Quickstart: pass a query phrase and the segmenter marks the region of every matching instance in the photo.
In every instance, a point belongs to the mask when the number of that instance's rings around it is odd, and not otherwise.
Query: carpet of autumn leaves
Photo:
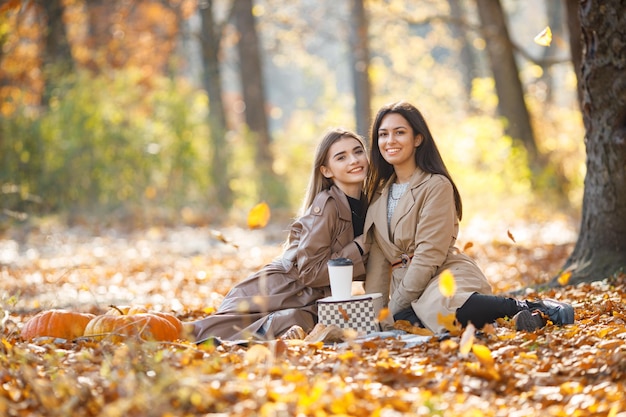
[[[38,311],[57,307],[102,314],[110,305],[135,304],[173,313],[185,322],[211,313],[231,286],[279,254],[284,231],[224,229],[219,232],[204,228],[159,229],[123,234],[108,230],[48,230],[13,231],[0,238],[0,416],[173,416],[221,415],[226,416],[322,416],[326,415],[375,416],[426,415],[455,416],[626,416],[626,298],[626,274],[615,276],[593,283],[524,293],[523,298],[550,297],[572,303],[576,308],[576,324],[563,327],[549,325],[532,333],[516,332],[510,321],[503,320],[468,337],[431,338],[420,343],[408,343],[400,337],[347,341],[339,344],[307,343],[300,341],[276,341],[248,344],[196,345],[184,340],[168,343],[144,342],[132,338],[123,343],[84,339],[23,341],[18,334],[24,323]],[[467,239],[458,243],[483,267],[498,294],[545,282],[557,273],[571,251],[573,243],[517,242],[504,231],[505,239],[477,242]]]

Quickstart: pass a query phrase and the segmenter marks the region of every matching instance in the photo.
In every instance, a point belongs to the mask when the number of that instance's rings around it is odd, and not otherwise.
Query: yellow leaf
[[[494,360],[488,347],[481,345],[474,344],[472,347],[472,351],[479,361],[484,367],[488,369],[493,368],[494,364]]]
[[[464,245],[463,252],[465,252],[471,248],[473,247],[473,242],[468,242]]]
[[[446,268],[441,274],[439,278],[439,289],[442,295],[449,298],[455,294],[456,290],[456,284],[454,276],[450,270]]]
[[[552,39],[552,34],[551,30],[549,26],[546,27],[546,28],[537,35],[535,36],[534,41],[536,43],[543,46],[550,46]]]
[[[467,355],[471,349],[472,349],[475,335],[475,328],[472,323],[468,323],[466,328],[461,337],[460,342],[459,350],[462,355]]]
[[[263,202],[254,206],[250,211],[248,215],[247,222],[250,229],[262,228],[266,226],[270,218],[270,209],[268,203]]]
[[[272,357],[272,352],[264,345],[257,344],[250,347],[246,352],[244,356],[245,360],[249,364],[256,364],[268,362]]]
[[[565,271],[560,274],[557,280],[559,284],[563,286],[567,285],[569,281],[572,274],[572,272],[570,271]]]
[[[453,313],[444,316],[440,313],[438,313],[438,324],[439,324],[449,331],[451,336],[456,336],[460,334],[460,329],[461,329],[460,325],[456,320],[456,315]]]
[[[382,308],[379,313],[378,316],[377,320],[380,322],[384,321],[389,315],[389,313],[390,313],[388,308]]]

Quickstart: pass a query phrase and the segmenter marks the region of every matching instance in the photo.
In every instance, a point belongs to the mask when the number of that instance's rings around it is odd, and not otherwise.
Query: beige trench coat
[[[292,224],[285,250],[281,256],[231,289],[215,314],[194,322],[194,336],[198,342],[211,337],[217,337],[227,340],[236,340],[262,336],[272,338],[281,334],[293,325],[298,324],[306,331],[310,331],[317,321],[317,300],[330,295],[327,261],[332,258],[345,257],[353,260],[353,279],[363,281],[365,277],[365,261],[368,253],[362,255],[354,241],[351,210],[346,196],[338,187],[332,186],[330,190],[319,193],[306,213]]]
[[[435,333],[444,331],[438,320],[438,314],[447,315],[456,313],[456,309],[462,306],[472,293],[491,294],[492,289],[483,273],[473,260],[459,251],[455,246],[459,226],[455,208],[452,185],[447,178],[441,175],[425,173],[419,167],[411,178],[407,190],[398,202],[389,227],[387,220],[387,205],[389,188],[395,177],[391,178],[388,184],[374,196],[368,210],[364,231],[372,242],[369,255],[365,288],[367,293],[382,292],[385,300],[389,296],[389,310],[393,314],[411,306],[424,325]],[[439,291],[439,276],[447,268],[455,277],[457,287],[456,292],[451,298],[444,297]],[[391,269],[391,265],[400,261],[403,254],[413,257],[407,265]]]

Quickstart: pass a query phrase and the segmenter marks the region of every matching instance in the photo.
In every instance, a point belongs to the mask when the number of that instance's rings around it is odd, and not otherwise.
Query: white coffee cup
[[[352,293],[352,286],[353,264],[351,260],[347,258],[337,258],[331,259],[327,262],[331,289],[331,295],[334,300],[350,300]]]

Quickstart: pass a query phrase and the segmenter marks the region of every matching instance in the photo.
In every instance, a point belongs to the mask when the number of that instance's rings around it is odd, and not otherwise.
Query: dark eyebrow
[[[341,155],[346,153],[346,151],[342,151],[337,153],[332,156],[334,158]],[[360,145],[357,145],[351,150],[354,151],[358,149],[364,149],[363,146],[359,144]]]

